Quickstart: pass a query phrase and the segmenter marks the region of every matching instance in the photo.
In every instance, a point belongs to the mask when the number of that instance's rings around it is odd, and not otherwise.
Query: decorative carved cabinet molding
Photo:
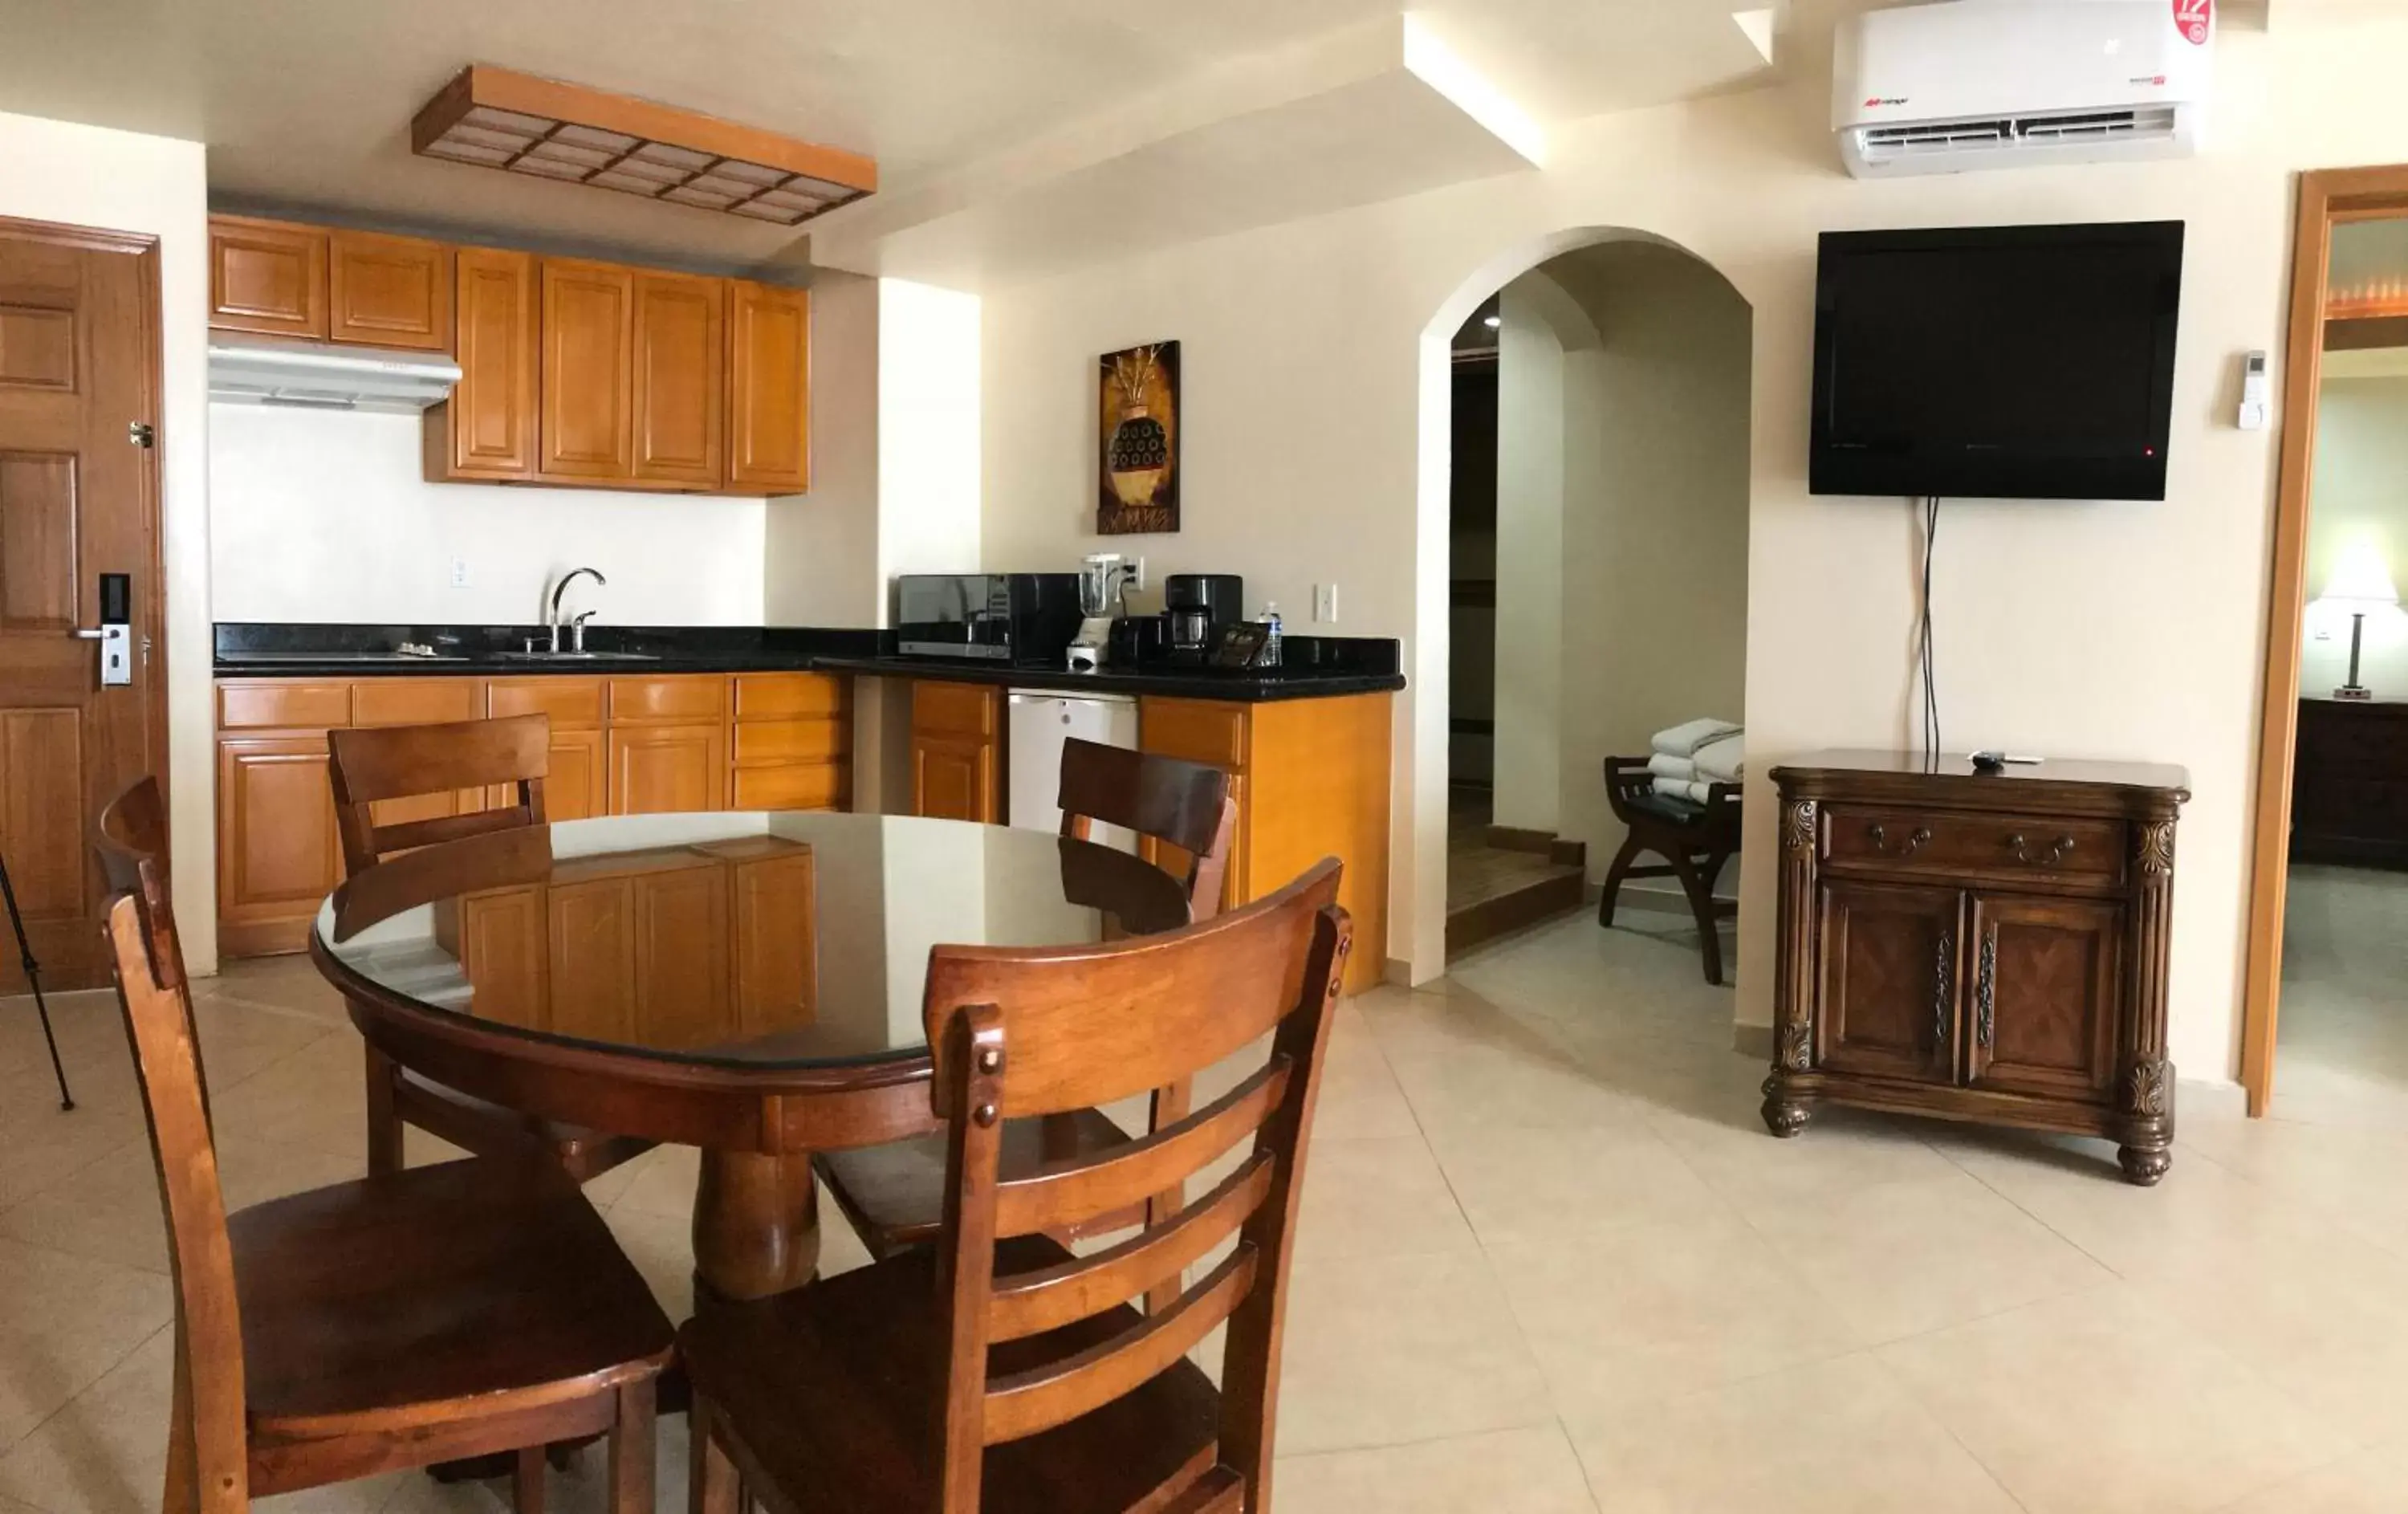
[[[2169,1169],[2173,1131],[2173,1070],[2166,1056],[2166,990],[2176,817],[2189,789],[2179,767],[2058,761],[1980,775],[1960,757],[1930,770],[1913,753],[1819,753],[1772,771],[1781,798],[1775,1055],[1762,1113],[1776,1137],[1802,1132],[1818,1101],[2113,1139],[2128,1180],[2152,1185]]]

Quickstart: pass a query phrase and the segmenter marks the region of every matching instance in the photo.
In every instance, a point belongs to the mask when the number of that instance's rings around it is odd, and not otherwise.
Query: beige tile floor
[[[2121,1186],[2106,1146],[1830,1112],[1798,1142],[1773,1143],[1756,1121],[1760,1065],[1729,1050],[1730,995],[1698,983],[1694,944],[1676,930],[1603,932],[1578,917],[1485,950],[1427,991],[1382,990],[1344,1006],[1326,1079],[1293,1284],[1276,1494],[1282,1514],[1384,1510],[1560,1514],[1767,1510],[2324,1514],[2408,1508],[2408,1037],[2390,1029],[2408,889],[2349,876],[2295,883],[2296,962],[2280,1118],[2248,1124],[2230,1103],[2188,1088],[2175,1167],[2158,1190]],[[170,1364],[170,1304],[149,1160],[112,1002],[77,995],[57,1009],[82,1109],[56,1110],[28,1006],[0,1002],[0,1514],[103,1514],[156,1507]],[[251,964],[206,986],[199,1001],[231,1200],[237,1204],[356,1174],[362,1158],[357,1042],[306,962]],[[686,1309],[692,1153],[666,1148],[593,1185],[592,1196],[675,1314]],[[496,1492],[403,1476],[263,1505],[264,1509],[446,1514],[501,1508]],[[683,1508],[684,1425],[664,1423],[661,1509]],[[598,1508],[591,1454],[559,1507]],[[827,1264],[856,1265],[859,1248],[838,1228]]]

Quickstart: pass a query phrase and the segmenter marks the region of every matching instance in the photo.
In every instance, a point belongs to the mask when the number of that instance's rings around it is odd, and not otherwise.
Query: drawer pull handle
[[[2071,835],[2059,835],[2045,852],[2034,853],[2023,834],[2017,833],[2008,837],[2007,847],[2018,862],[2028,866],[2055,867],[2075,849],[2077,843]]]
[[[1932,832],[1927,827],[1916,827],[1899,847],[1896,855],[1901,858],[1911,857],[1932,839]],[[1876,823],[1869,828],[1867,835],[1874,850],[1885,855],[1890,854],[1886,829],[1882,824]]]
[[[1935,1049],[1944,1051],[1949,1045],[1955,958],[1953,933],[1943,929],[1939,937],[1936,956],[1933,1003],[1933,1027]]]
[[[1976,991],[1977,1042],[1985,1051],[1993,1045],[1995,1031],[1995,995],[1997,940],[1998,928],[1992,923],[1985,931],[1980,947]]]

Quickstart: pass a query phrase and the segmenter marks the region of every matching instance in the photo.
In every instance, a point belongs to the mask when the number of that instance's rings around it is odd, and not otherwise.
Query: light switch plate
[[[450,561],[449,584],[454,588],[465,588],[470,586],[470,575],[469,565],[465,557],[454,556]]]
[[[1315,584],[1313,590],[1313,618],[1316,623],[1335,624],[1339,619],[1339,586],[1334,584]]]

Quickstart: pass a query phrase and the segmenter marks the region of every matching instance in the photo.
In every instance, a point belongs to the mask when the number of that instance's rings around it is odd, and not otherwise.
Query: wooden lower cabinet
[[[572,820],[606,815],[752,809],[844,809],[851,801],[851,680],[806,671],[613,678],[547,675],[360,679],[227,679],[218,686],[218,834],[221,953],[228,959],[301,950],[319,903],[340,881],[340,857],[327,777],[326,729],[353,726],[410,724],[542,713],[552,726],[544,800],[551,819]],[[436,795],[379,805],[380,825],[509,804],[509,789]],[[533,994],[539,973],[532,967],[496,976],[518,1000]],[[463,950],[476,950],[477,932],[463,922]]]
[[[1956,1032],[1958,960],[1962,943],[1960,893],[1949,888],[1842,882],[1824,885],[1819,908],[1823,945],[1819,1061],[1823,1067],[1871,1076],[1948,1080]]]
[[[814,857],[807,844],[766,836],[562,862],[550,882],[472,896],[437,922],[437,939],[456,955],[471,986],[471,1008],[480,1017],[566,1036],[687,1048],[806,1026],[817,1014]]]
[[[1272,894],[1327,856],[1344,863],[1339,900],[1354,918],[1354,939],[1344,979],[1347,993],[1360,992],[1381,981],[1385,965],[1392,726],[1391,697],[1375,694],[1262,703],[1150,697],[1140,699],[1140,748],[1230,771],[1240,812],[1224,893],[1224,909]],[[1140,849],[1164,865],[1177,867],[1185,860],[1174,848],[1148,842]]]
[[[2167,1171],[2173,1134],[2174,1072],[2166,1055],[2166,987],[2177,811],[2189,795],[2180,769],[2070,762],[2033,778],[2000,779],[1962,771],[1923,772],[1919,762],[1876,754],[1832,754],[1774,770],[1782,799],[1774,1065],[1765,1086],[1764,1120],[1776,1136],[1798,1135],[1820,1101],[2114,1139],[2128,1179],[2153,1184]]]
[[[328,776],[329,760],[323,734],[222,738],[218,744],[218,906],[221,953],[231,957],[295,950],[305,944],[309,921],[340,877],[340,848]]]
[[[991,824],[1004,824],[1004,689],[987,685],[915,681],[911,692],[910,759],[913,815]]]
[[[727,781],[725,730],[720,724],[614,727],[609,731],[609,814],[625,815],[712,811],[724,809]]]

